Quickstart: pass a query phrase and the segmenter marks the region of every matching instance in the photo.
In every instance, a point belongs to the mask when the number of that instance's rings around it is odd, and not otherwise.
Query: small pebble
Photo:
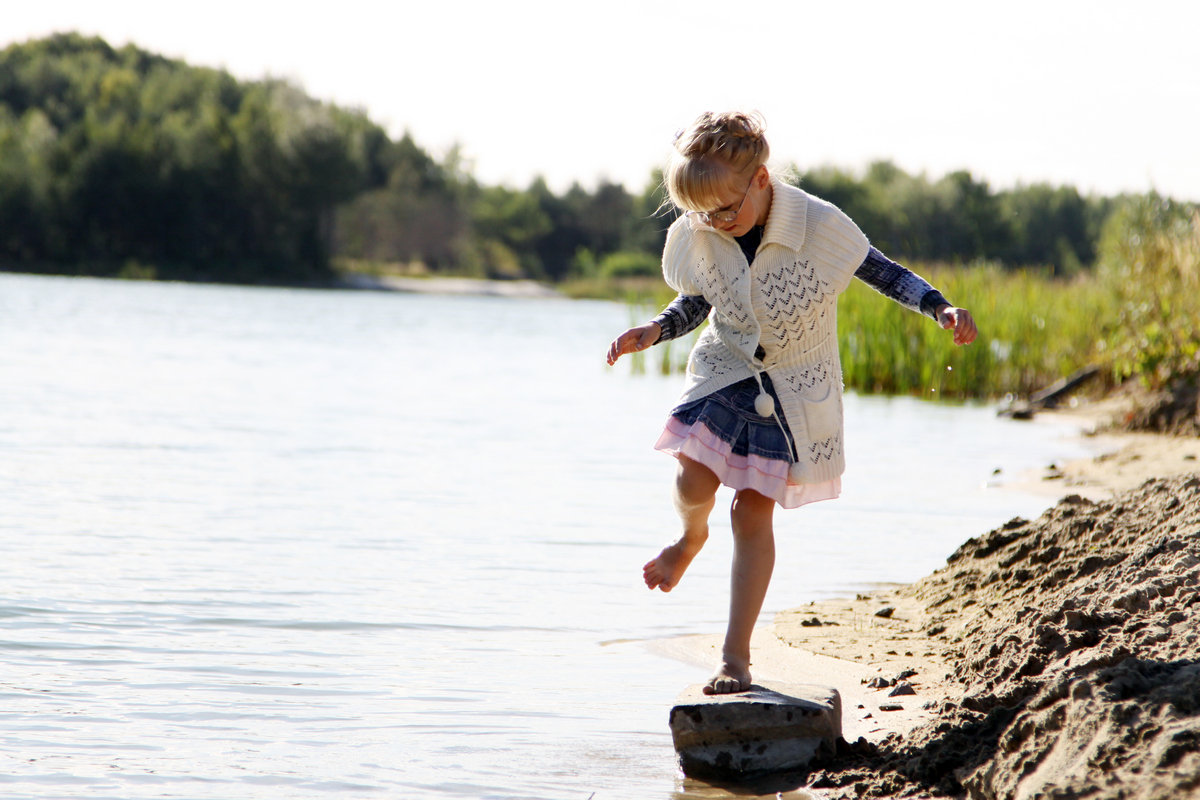
[[[916,692],[912,685],[906,682],[899,682],[888,695],[889,697],[905,695],[915,695]]]

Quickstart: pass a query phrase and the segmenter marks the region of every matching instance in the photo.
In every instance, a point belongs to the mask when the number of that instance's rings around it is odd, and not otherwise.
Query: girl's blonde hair
[[[765,137],[765,121],[759,113],[727,112],[705,112],[676,136],[673,150],[664,173],[664,183],[671,202],[683,211],[708,211],[720,205],[720,192],[734,176],[748,180],[753,172],[769,159],[769,146]]]

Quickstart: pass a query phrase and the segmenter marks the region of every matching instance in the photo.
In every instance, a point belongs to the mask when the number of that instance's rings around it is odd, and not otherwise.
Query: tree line
[[[436,273],[545,280],[654,274],[671,213],[666,211],[656,172],[637,195],[612,182],[555,193],[540,178],[522,189],[477,182],[457,152],[435,159],[407,133],[394,139],[364,113],[315,100],[287,80],[238,81],[222,70],[196,67],[130,46],[115,49],[99,38],[60,34],[0,50],[0,269],[258,283],[321,283],[333,278],[335,263],[398,265]],[[1104,222],[1127,198],[1084,197],[1071,188],[1038,184],[997,191],[962,170],[934,180],[879,161],[860,174],[832,167],[792,172],[794,183],[841,206],[882,250],[900,260],[964,263],[985,259],[1012,267],[1037,266],[1066,275],[1093,265]]]

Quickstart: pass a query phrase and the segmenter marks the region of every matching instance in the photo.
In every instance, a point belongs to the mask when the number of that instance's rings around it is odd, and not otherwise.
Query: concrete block
[[[691,777],[736,781],[766,774],[804,769],[822,751],[833,752],[842,731],[840,694],[832,687],[762,682],[741,693],[721,695],[704,695],[701,685],[691,686],[680,695],[670,713],[670,726],[675,749],[684,773]]]

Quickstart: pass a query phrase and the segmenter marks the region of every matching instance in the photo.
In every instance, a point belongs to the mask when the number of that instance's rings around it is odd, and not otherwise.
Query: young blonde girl
[[[672,203],[684,213],[669,228],[663,256],[664,278],[679,295],[656,319],[621,333],[608,348],[607,362],[686,333],[709,319],[689,358],[684,391],[655,447],[678,459],[673,499],[682,523],[682,535],[643,567],[646,586],[666,592],[674,588],[708,537],[708,519],[720,484],[734,489],[731,518],[734,541],[729,619],[721,660],[704,690],[711,694],[741,692],[751,687],[750,641],[774,568],[773,512],[776,504],[789,508],[839,496],[843,469],[841,371],[836,338],[836,297],[856,276],[899,303],[934,318],[962,346],[976,339],[976,327],[969,312],[953,306],[924,280],[883,256],[838,208],[770,176],[763,121],[757,115],[706,112],[678,136],[663,179]]]

